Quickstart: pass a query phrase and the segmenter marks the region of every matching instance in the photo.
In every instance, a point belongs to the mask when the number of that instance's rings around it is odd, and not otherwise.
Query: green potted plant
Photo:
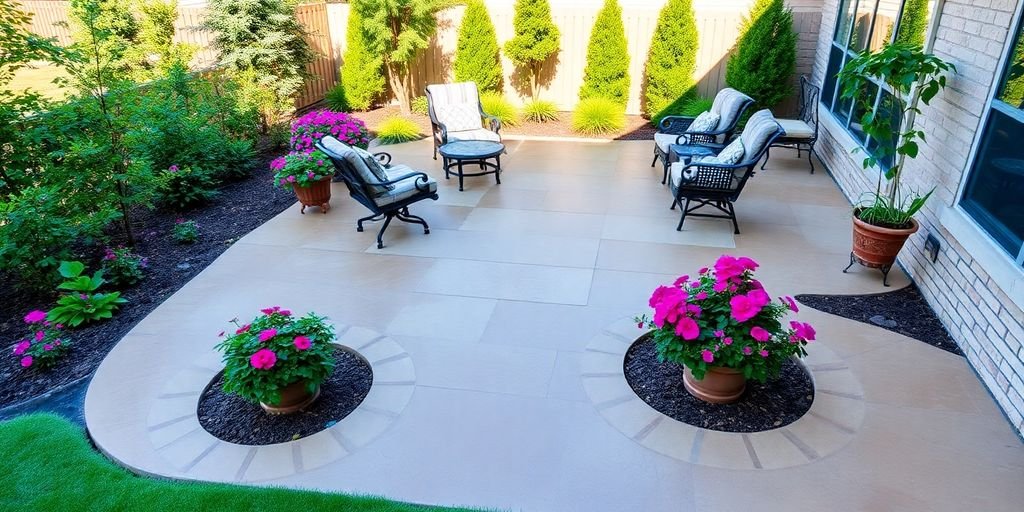
[[[327,156],[318,150],[310,152],[293,152],[285,156],[277,158],[270,163],[271,169],[275,171],[274,179],[275,185],[285,188],[292,188],[302,206],[299,212],[303,214],[307,206],[318,206],[324,214],[330,209],[329,201],[331,197],[331,184],[334,173],[333,164]]]
[[[901,183],[902,173],[906,160],[918,157],[919,141],[925,141],[925,132],[915,129],[918,99],[927,105],[946,84],[946,73],[956,67],[933,55],[924,53],[918,45],[897,43],[888,45],[873,53],[864,53],[849,61],[837,76],[842,86],[841,97],[855,101],[864,113],[859,120],[862,130],[874,143],[861,164],[867,170],[880,167],[875,191],[855,207],[853,218],[854,229],[851,265],[856,262],[868,267],[879,268],[887,274],[907,238],[919,228],[914,216],[923,206],[933,191],[922,194],[905,191]],[[876,113],[874,108],[875,94],[863,94],[872,89],[874,81],[884,83],[894,95],[884,99]]]
[[[753,274],[758,264],[750,258],[722,255],[711,268],[700,269],[698,277],[691,281],[688,275],[681,276],[670,286],[659,286],[651,296],[649,304],[654,310],[653,320],[644,316],[636,318],[639,327],[647,326],[655,344],[660,362],[669,361],[684,365],[684,387],[695,397],[710,403],[730,403],[741,399],[748,379],[765,382],[778,376],[783,364],[788,358],[806,356],[805,345],[815,339],[816,333],[811,325],[793,320],[784,327],[783,316],[799,310],[793,298],[786,297],[773,301]]]
[[[331,374],[335,366],[334,347],[335,334],[332,326],[325,322],[326,318],[310,313],[300,318],[293,317],[291,311],[275,306],[261,310],[262,314],[249,323],[242,325],[235,319],[236,330],[215,347],[222,352],[225,366],[223,377],[223,390],[259,404],[270,414],[290,414],[304,409],[319,397],[319,387]]]

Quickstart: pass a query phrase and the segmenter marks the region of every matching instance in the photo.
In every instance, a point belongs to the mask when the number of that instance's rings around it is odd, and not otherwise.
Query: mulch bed
[[[784,363],[778,378],[764,384],[749,380],[746,391],[738,402],[731,404],[712,404],[701,401],[685,390],[683,382],[684,367],[675,363],[658,361],[656,347],[651,336],[646,334],[634,343],[626,353],[624,365],[626,380],[637,395],[654,409],[674,419],[695,426],[716,431],[745,433],[765,431],[786,426],[803,416],[810,408],[813,401],[814,391],[812,379],[800,363],[790,360]]]
[[[801,303],[824,312],[883,328],[923,342],[951,353],[962,356],[962,352],[921,294],[916,285],[912,284],[904,288],[890,292],[861,295],[797,295],[796,299]]]
[[[268,162],[276,155],[265,155],[255,162],[255,169],[248,178],[225,185],[210,204],[191,211],[178,213],[159,210],[142,210],[135,212],[133,225],[137,238],[136,251],[150,261],[144,280],[121,294],[128,300],[111,319],[69,331],[74,346],[68,355],[53,368],[45,370],[21,368],[9,348],[0,361],[0,408],[19,403],[56,390],[90,375],[109,351],[133,326],[208,265],[234,242],[295,202],[293,192],[273,187]],[[0,338],[8,348],[26,335],[22,318],[25,313],[35,309],[48,310],[55,302],[56,294],[39,293],[17,288],[13,277],[0,275]],[[200,226],[200,239],[191,245],[180,245],[172,239],[171,230],[178,218],[196,221]],[[98,269],[102,248],[98,248],[92,260],[86,261],[89,272]]]
[[[319,398],[303,411],[287,415],[272,415],[265,412],[259,404],[251,403],[238,396],[222,392],[222,372],[218,374],[200,397],[198,411],[200,424],[207,432],[224,441],[245,445],[264,445],[286,442],[309,436],[332,426],[356,409],[369,392],[373,380],[371,367],[364,359],[349,349],[338,346],[335,350],[336,366],[331,375],[321,386]]]

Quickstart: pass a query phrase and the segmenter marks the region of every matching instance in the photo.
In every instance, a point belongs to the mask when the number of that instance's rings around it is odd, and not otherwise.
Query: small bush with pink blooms
[[[654,310],[653,320],[645,315],[637,318],[638,325],[650,327],[660,361],[669,361],[681,364],[688,368],[696,379],[701,380],[709,367],[716,366],[740,370],[746,378],[762,382],[777,377],[784,361],[793,356],[806,356],[805,345],[815,339],[815,331],[810,325],[793,320],[783,325],[784,316],[798,312],[797,304],[790,296],[773,300],[753,274],[759,265],[751,258],[722,255],[712,268],[703,268],[693,281],[688,275],[681,276],[670,286],[658,286],[648,302]]]
[[[145,271],[148,267],[148,258],[140,256],[129,248],[123,247],[111,248],[107,247],[103,258],[102,265],[105,278],[116,288],[122,288],[135,285],[144,278]]]
[[[48,313],[36,310],[26,314],[24,320],[30,331],[28,336],[16,342],[12,352],[21,367],[26,368],[47,368],[52,366],[67,353],[71,345],[70,341],[63,331],[63,325],[52,323],[46,319]]]
[[[331,161],[325,154],[317,149],[309,153],[293,152],[285,156],[277,158],[270,163],[271,170],[275,171],[274,180],[275,185],[289,189],[293,187],[308,187],[324,178],[333,176],[335,170]]]
[[[317,110],[308,113],[300,117],[293,122],[291,127],[290,150],[297,153],[312,153],[315,149],[315,143],[327,135],[331,135],[348,145],[366,149],[369,142],[369,133],[363,121],[347,113],[327,110]]]
[[[275,306],[261,310],[262,314],[243,326],[237,319],[231,321],[236,325],[235,333],[229,334],[215,348],[222,352],[225,366],[223,378],[223,390],[253,402],[273,404],[280,402],[280,389],[294,383],[304,381],[311,393],[332,373],[335,364],[333,342],[335,338],[333,326],[326,322],[326,318],[310,313],[302,317],[296,317],[288,310]]]

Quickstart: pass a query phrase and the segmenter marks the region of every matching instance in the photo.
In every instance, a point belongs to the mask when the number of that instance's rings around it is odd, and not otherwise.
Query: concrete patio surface
[[[375,249],[376,223],[357,233],[354,220],[367,214],[337,183],[329,214],[292,207],[246,236],[135,327],[108,355],[93,378],[85,402],[86,425],[97,446],[122,464],[143,474],[377,494],[405,501],[530,511],[845,510],[1019,510],[1024,500],[1024,447],[963,358],[888,331],[802,307],[799,317],[819,330],[807,363],[818,388],[811,412],[790,426],[762,435],[725,434],[687,427],[657,413],[628,393],[617,354],[638,331],[626,319],[644,311],[652,288],[707,265],[724,252],[749,256],[761,263],[758,276],[771,294],[883,292],[879,272],[858,268],[845,275],[850,243],[850,206],[824,171],[812,175],[792,151],[776,150],[767,168],[751,179],[736,206],[742,235],[734,235],[728,220],[688,219],[681,233],[659,168],[650,168],[651,142],[508,141],[501,186],[490,176],[467,178],[463,193],[432,158],[429,140],[386,147],[396,162],[425,170],[441,181],[440,200],[411,207],[431,224],[430,236],[414,225],[393,224],[385,236],[385,249]],[[205,432],[194,418],[198,394],[218,370],[217,335],[234,316],[244,320],[270,304],[327,315],[341,333],[339,342],[357,349],[371,362],[375,376],[370,396],[352,415],[320,434],[291,443],[255,448],[222,443]],[[900,270],[889,276],[894,290],[909,283]]]

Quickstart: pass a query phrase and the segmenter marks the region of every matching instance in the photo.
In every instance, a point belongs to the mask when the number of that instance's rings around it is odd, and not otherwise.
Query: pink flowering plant
[[[228,393],[236,394],[250,401],[276,405],[280,400],[280,390],[293,383],[305,381],[311,393],[333,372],[335,361],[332,343],[336,337],[332,326],[325,322],[326,318],[310,313],[302,317],[295,317],[291,311],[275,306],[262,309],[261,314],[251,322],[243,325],[236,319],[232,320],[236,327],[233,333],[219,333],[226,338],[215,347],[223,353],[223,361],[225,365],[223,390]]]
[[[143,279],[145,271],[148,267],[148,258],[136,254],[129,248],[120,246],[115,248],[105,248],[102,264],[104,275],[109,283],[117,288],[133,286]]]
[[[12,353],[21,368],[47,368],[52,366],[68,352],[71,342],[63,331],[63,325],[52,323],[46,319],[47,312],[36,310],[28,313],[23,317],[30,333],[24,338],[15,343]]]
[[[681,276],[670,286],[658,286],[648,302],[655,312],[651,320],[645,315],[636,319],[639,326],[650,328],[660,361],[669,361],[685,365],[699,381],[710,367],[717,366],[740,370],[746,378],[762,382],[777,377],[784,361],[793,356],[806,356],[805,345],[815,339],[815,331],[810,325],[792,319],[784,325],[784,317],[799,310],[792,297],[781,297],[774,301],[753,274],[759,265],[751,258],[722,255],[712,268],[703,268],[693,281],[688,275]]]
[[[369,142],[369,133],[363,121],[346,113],[327,110],[318,110],[307,113],[292,122],[291,131],[290,148],[292,152],[308,154],[315,151],[315,143],[325,136],[330,135],[350,146],[356,146],[366,149]]]
[[[324,178],[333,176],[335,171],[332,163],[326,155],[318,150],[307,153],[294,152],[274,160],[270,163],[271,170],[275,171],[274,180],[275,185],[285,188],[290,188],[294,186],[305,188]]]

